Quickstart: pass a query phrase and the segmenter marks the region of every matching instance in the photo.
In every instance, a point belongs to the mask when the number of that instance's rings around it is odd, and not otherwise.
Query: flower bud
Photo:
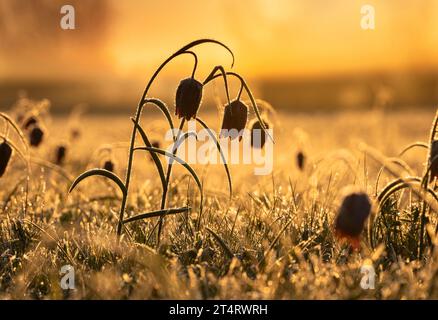
[[[371,210],[371,203],[367,194],[363,192],[352,192],[345,196],[339,209],[334,225],[335,232],[338,237],[341,238],[347,239],[354,248],[359,248],[360,236],[364,228],[366,220],[370,214]]]
[[[12,154],[12,149],[10,145],[4,140],[2,144],[0,144],[0,176],[1,178],[4,174],[6,170],[10,159]]]
[[[199,82],[193,78],[188,78],[181,81],[177,89],[176,95],[175,106],[176,107],[175,114],[180,118],[184,118],[188,120],[195,118],[200,105],[202,99],[202,95],[203,85]]]
[[[235,100],[225,107],[223,120],[222,124],[221,137],[228,137],[232,140],[239,136],[241,138],[242,131],[245,127],[247,122],[248,111],[248,107],[244,103],[239,100]]]

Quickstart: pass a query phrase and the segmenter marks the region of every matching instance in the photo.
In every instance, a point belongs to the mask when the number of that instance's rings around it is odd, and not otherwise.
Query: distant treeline
[[[265,99],[271,102],[277,109],[288,108],[299,110],[313,110],[317,109],[324,110],[350,108],[348,109],[391,108],[433,107],[438,105],[438,73],[424,72],[410,72],[412,73],[390,74],[353,75],[334,77],[327,77],[319,79],[277,79],[260,81],[259,89]]]
[[[438,106],[438,72],[409,72],[411,73],[356,75],[319,78],[297,79],[285,78],[251,80],[258,97],[268,101],[278,110],[309,111],[328,111],[338,109],[360,109],[383,108],[393,109],[404,108],[429,108]],[[105,81],[10,81],[2,80],[0,84],[0,109],[4,110],[9,108],[16,100],[18,96],[24,92],[30,97],[36,99],[49,98],[52,102],[52,111],[58,113],[68,112],[75,105],[84,103],[89,106],[87,112],[121,113],[126,112],[133,112],[142,89],[141,84],[128,82],[114,82],[108,87]],[[173,86],[169,85],[164,96],[158,95],[172,107],[174,98],[172,94]],[[206,99],[204,109],[213,108],[214,101]]]

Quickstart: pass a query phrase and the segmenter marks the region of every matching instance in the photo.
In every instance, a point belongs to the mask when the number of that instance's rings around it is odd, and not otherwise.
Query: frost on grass
[[[295,155],[287,140],[294,128],[285,128],[284,134],[277,134],[277,147],[287,151],[283,160],[279,158],[272,177],[254,177],[249,170],[230,167],[234,175],[234,197],[230,200],[227,193],[227,184],[221,166],[209,168],[209,175],[213,180],[205,180],[204,214],[200,230],[196,231],[199,195],[193,182],[182,168],[176,168],[169,192],[169,206],[188,205],[195,209],[190,212],[168,216],[160,245],[156,248],[156,237],[151,236],[159,218],[135,221],[127,225],[119,242],[115,232],[120,193],[111,183],[96,178],[81,186],[84,191],[65,197],[70,183],[65,176],[37,164],[32,164],[32,184],[28,193],[29,206],[25,218],[21,217],[26,192],[25,181],[20,181],[19,169],[24,169],[24,162],[15,161],[1,179],[0,204],[0,298],[13,299],[158,299],[163,298],[201,299],[205,298],[238,299],[427,299],[438,298],[438,255],[430,250],[437,239],[425,237],[423,257],[418,256],[423,201],[417,193],[402,188],[389,197],[381,209],[374,208],[370,219],[376,227],[373,233],[376,245],[371,247],[367,223],[361,237],[360,250],[353,250],[347,243],[336,240],[333,225],[343,198],[340,191],[346,185],[354,185],[366,190],[373,202],[376,178],[382,165],[368,156],[364,161],[364,153],[339,139],[354,126],[359,132],[352,139],[363,136],[370,129],[365,121],[359,129],[348,115],[338,115],[339,130],[329,133],[319,141],[316,137],[321,124],[334,119],[300,117],[299,122],[308,133],[311,144],[306,145],[306,170],[302,171],[295,164]],[[156,177],[152,162],[147,159],[134,169],[147,168],[139,178],[133,181],[126,218],[159,208],[161,197],[161,182]],[[395,155],[412,141],[427,140],[430,115],[413,116],[402,113],[394,116],[394,126],[404,127],[404,135],[390,141],[400,147],[381,150],[383,154]],[[105,136],[104,128],[95,122],[82,139],[70,147],[63,169],[73,174],[81,172],[90,164],[82,159],[90,157],[90,148],[85,147],[94,136]],[[420,147],[409,150],[403,157],[415,173],[422,174],[428,150]],[[60,268],[67,263],[75,267],[76,274],[76,291],[63,291],[60,287]],[[376,269],[375,290],[361,289],[361,267],[368,258]],[[379,192],[395,178],[385,169],[380,176]],[[436,216],[431,209],[425,231],[433,237]],[[367,137],[367,145],[380,145],[381,137],[378,129]],[[407,175],[398,165],[387,164],[389,168]],[[409,121],[414,128],[423,127],[425,132],[409,131]],[[111,156],[125,162],[115,147]],[[95,138],[96,147],[109,141]],[[123,128],[124,119],[116,124]],[[377,210],[383,211],[384,215],[377,216]]]

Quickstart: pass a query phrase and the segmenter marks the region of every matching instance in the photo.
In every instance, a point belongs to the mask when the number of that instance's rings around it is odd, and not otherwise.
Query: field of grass
[[[319,113],[278,113],[272,119],[275,138],[273,173],[266,176],[254,176],[251,166],[230,165],[234,195],[229,199],[226,173],[221,165],[193,165],[202,182],[204,195],[202,220],[198,222],[200,194],[193,180],[181,166],[175,166],[168,195],[168,208],[191,206],[191,211],[165,216],[161,241],[157,245],[156,228],[158,217],[135,221],[125,225],[120,240],[116,234],[121,195],[120,190],[109,180],[99,177],[89,178],[68,194],[72,181],[85,170],[98,167],[107,159],[113,160],[115,174],[124,178],[132,123],[128,116],[83,116],[77,124],[64,117],[47,118],[44,140],[38,148],[30,148],[31,170],[27,187],[25,166],[15,152],[4,175],[0,179],[0,299],[301,299],[438,299],[438,253],[434,251],[437,214],[432,205],[427,213],[428,221],[422,236],[418,214],[424,204],[421,194],[405,189],[394,194],[381,210],[377,210],[376,191],[377,175],[384,159],[398,156],[405,146],[417,141],[428,141],[436,109],[417,111],[413,107],[411,111],[382,111]],[[362,236],[359,250],[355,250],[335,237],[332,224],[339,209],[343,188],[353,186],[367,192],[375,206]],[[162,191],[159,177],[148,153],[137,153],[135,159],[125,218],[160,209]],[[402,156],[404,168],[393,164],[381,174],[377,192],[395,178],[415,175],[422,176],[427,159],[427,149],[413,148]],[[151,140],[162,140],[166,123],[153,112],[145,111],[142,122]],[[75,290],[62,290],[60,286],[60,268],[68,264],[75,269]],[[376,272],[375,289],[361,289],[361,266],[372,264]],[[63,143],[67,150],[64,162],[56,167],[56,147]],[[202,114],[203,119],[216,129],[221,125],[216,114]],[[301,171],[296,161],[298,151],[305,155],[304,167]],[[19,138],[9,129],[9,138],[21,149]],[[79,129],[79,137],[71,141],[70,136],[73,128]],[[422,252],[418,255],[421,236],[426,238]],[[370,242],[370,227],[374,242]]]

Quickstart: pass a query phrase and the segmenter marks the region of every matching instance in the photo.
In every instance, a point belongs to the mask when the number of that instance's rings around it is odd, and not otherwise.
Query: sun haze
[[[29,9],[12,10],[16,1],[3,0],[0,5],[0,13],[4,25],[0,27],[4,45],[0,44],[0,69],[3,77],[57,77],[59,68],[63,68],[63,77],[80,77],[92,74],[97,76],[112,74],[123,77],[140,77],[158,65],[164,53],[173,51],[180,45],[197,38],[207,37],[216,38],[226,42],[239,54],[237,68],[251,77],[308,76],[369,71],[436,68],[438,63],[433,57],[438,56],[438,2],[430,0],[415,2],[405,0],[373,1],[366,2],[375,7],[375,30],[362,30],[360,25],[362,1],[325,1],[317,0],[293,2],[285,0],[271,1],[264,0],[246,1],[215,0],[211,1],[192,0],[181,2],[167,0],[158,2],[134,0],[127,2],[108,0],[99,0],[92,5],[84,6],[83,2],[71,2],[77,6],[77,31],[60,31],[59,25],[61,1],[43,1]],[[221,50],[209,50],[203,60],[205,64],[229,64]],[[177,72],[188,66],[181,64],[168,72]],[[28,44],[28,50],[17,46],[24,41]],[[35,39],[30,31],[40,34],[45,31]],[[52,16],[47,19],[47,8]]]

